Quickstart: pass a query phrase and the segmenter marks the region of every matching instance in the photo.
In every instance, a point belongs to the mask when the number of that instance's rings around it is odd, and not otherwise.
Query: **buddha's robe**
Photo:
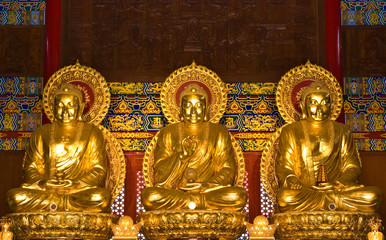
[[[83,128],[76,129],[80,132],[79,142],[59,143],[50,143],[52,137],[51,124],[44,125],[36,130],[31,137],[29,146],[25,156],[23,169],[25,183],[19,188],[10,190],[7,194],[7,200],[9,207],[12,212],[22,212],[49,211],[53,203],[57,207],[56,211],[78,211],[101,212],[110,212],[110,208],[111,194],[105,187],[107,171],[107,167],[104,137],[102,133],[97,127],[87,123],[83,123]],[[55,179],[54,173],[58,171],[62,172],[64,179],[71,180],[74,184],[71,186],[60,188],[48,188],[41,184],[44,180]],[[63,149],[67,151],[62,155],[55,154],[55,151]]]
[[[190,161],[183,163],[179,157],[179,154],[182,150],[180,133],[183,128],[183,123],[175,123],[167,126],[160,131],[154,154],[154,187],[147,187],[142,192],[142,202],[146,210],[173,209],[187,209],[190,202],[196,203],[196,209],[209,209],[242,210],[246,203],[247,199],[247,193],[245,189],[234,185],[237,168],[230,136],[228,130],[222,125],[211,123],[206,123],[202,129],[201,133],[195,138],[197,142],[197,146]],[[196,187],[198,188],[190,187],[185,172],[194,169],[197,175],[193,182],[190,179],[190,184],[202,184],[204,188]]]
[[[307,134],[306,123],[304,119],[286,126],[282,130],[279,141],[279,152],[276,161],[276,173],[279,183],[279,191],[277,195],[277,200],[280,212],[299,211],[309,211],[328,210],[331,203],[333,203],[338,211],[358,211],[373,212],[380,206],[383,200],[383,193],[378,187],[366,187],[358,183],[361,172],[361,165],[358,153],[351,133],[347,126],[330,120],[330,128],[324,131],[328,131],[328,135],[331,140],[320,140]],[[340,183],[329,190],[317,190],[312,188],[316,183],[318,169],[321,164],[325,164],[328,180],[330,182]],[[302,189],[296,190],[291,190],[287,180],[294,177],[297,178],[300,184],[303,185]]]

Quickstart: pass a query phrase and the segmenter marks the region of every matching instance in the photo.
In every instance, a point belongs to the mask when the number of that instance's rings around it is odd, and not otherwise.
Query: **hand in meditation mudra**
[[[99,128],[90,123],[82,122],[82,116],[84,107],[82,93],[73,85],[68,83],[61,85],[54,95],[54,123],[44,125],[36,130],[31,137],[28,149],[25,156],[23,169],[25,182],[19,189],[11,189],[7,194],[7,201],[11,212],[28,212],[57,210],[64,211],[110,212],[111,193],[105,187],[107,172],[107,167],[104,136]]]
[[[190,84],[180,93],[180,122],[169,125],[160,130],[154,153],[154,183],[152,187],[146,187],[142,192],[142,202],[146,210],[196,209],[200,210],[217,209],[241,211],[247,202],[247,191],[241,187],[233,186],[237,170],[234,151],[232,147],[230,134],[224,126],[208,121],[208,96],[205,90],[196,84]]]
[[[277,201],[280,212],[329,210],[374,212],[379,208],[383,200],[383,194],[380,188],[360,185],[358,181],[361,174],[361,163],[352,135],[348,127],[330,119],[331,109],[330,90],[320,83],[314,82],[303,90],[301,98],[302,119],[283,127],[279,138],[278,153],[275,164],[279,187],[277,195]],[[324,176],[318,180],[318,174]]]

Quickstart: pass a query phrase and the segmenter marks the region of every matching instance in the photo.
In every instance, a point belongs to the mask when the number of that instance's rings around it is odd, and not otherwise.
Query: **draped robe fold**
[[[211,209],[242,210],[246,203],[247,199],[247,193],[244,188],[233,186],[237,170],[235,159],[230,136],[228,131],[224,126],[212,123],[208,123],[197,137],[197,146],[190,161],[183,163],[179,157],[179,154],[182,150],[181,141],[179,133],[183,123],[176,123],[163,128],[160,132],[154,152],[154,186],[145,188],[142,193],[142,202],[146,210],[173,209],[189,209],[189,202],[194,202],[198,209]],[[186,186],[188,182],[185,176],[185,170],[189,168],[195,170],[197,174],[194,183],[202,184],[206,185],[205,189],[188,189]],[[205,137],[207,135],[207,141],[203,141]]]
[[[25,156],[23,169],[25,183],[19,188],[10,190],[7,194],[7,199],[8,205],[12,212],[23,212],[48,211],[55,205],[58,211],[78,211],[101,212],[110,212],[110,208],[111,194],[105,187],[107,172],[107,167],[104,137],[102,133],[97,127],[87,123],[83,123],[83,128],[77,130],[81,131],[79,142],[67,143],[53,143],[50,147],[51,132],[52,124],[46,124],[36,130],[31,137],[28,149]],[[58,188],[49,189],[39,183],[44,180],[53,179],[56,171],[64,172],[64,178],[72,181],[77,184],[70,187]],[[54,156],[49,152],[58,147],[59,148],[68,150],[66,154],[59,156]]]

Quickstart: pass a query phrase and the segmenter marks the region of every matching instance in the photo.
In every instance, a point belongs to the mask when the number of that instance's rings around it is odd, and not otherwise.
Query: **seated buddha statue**
[[[111,193],[105,187],[107,172],[107,164],[105,148],[105,142],[102,132],[95,125],[83,122],[82,117],[84,106],[82,94],[73,84],[65,83],[60,86],[54,94],[54,120],[52,124],[43,125],[33,133],[24,160],[23,171],[25,183],[19,188],[10,190],[7,194],[7,201],[11,212],[53,211],[51,210],[64,211],[110,212]]]
[[[153,167],[154,177],[154,183],[152,187],[146,187],[142,192],[141,196],[142,202],[146,210],[168,210],[191,209],[204,210],[219,209],[235,211],[241,211],[247,202],[247,193],[245,189],[234,185],[237,168],[229,132],[224,126],[208,121],[208,96],[205,90],[195,83],[191,83],[184,88],[179,96],[180,122],[169,125],[160,130],[154,152],[154,163]]]
[[[331,102],[329,89],[320,83],[314,82],[303,90],[301,98],[302,119],[283,127],[279,140],[278,153],[275,164],[279,187],[277,195],[277,201],[280,212],[303,211],[321,211],[326,210],[374,212],[379,208],[383,200],[383,192],[378,188],[359,184],[359,178],[361,174],[361,163],[352,134],[346,125],[330,120],[331,108]]]

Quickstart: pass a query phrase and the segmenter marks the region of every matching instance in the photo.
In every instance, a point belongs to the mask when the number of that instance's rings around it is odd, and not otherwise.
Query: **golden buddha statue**
[[[141,199],[146,211],[138,215],[137,220],[143,223],[141,230],[146,239],[189,239],[196,238],[237,239],[246,229],[245,222],[249,220],[247,213],[241,211],[247,203],[247,191],[243,188],[245,173],[245,164],[243,154],[239,144],[223,125],[218,123],[226,110],[227,96],[225,85],[217,74],[204,66],[196,65],[194,61],[191,65],[182,67],[171,73],[162,86],[160,97],[161,106],[165,117],[170,124],[160,130],[153,138],[147,147],[143,161],[142,171],[146,187],[142,190]]]
[[[154,177],[153,187],[146,187],[142,192],[141,199],[146,210],[161,210],[192,209],[202,210],[217,209],[241,211],[247,202],[247,193],[245,189],[234,185],[237,169],[234,152],[230,135],[227,129],[222,125],[208,121],[208,93],[197,84],[193,83],[186,86],[182,91],[179,98],[180,116],[180,122],[168,125],[159,132],[154,152],[154,163],[153,167]]]
[[[308,60],[306,64],[297,66],[291,69],[280,78],[276,93],[276,104],[281,116],[287,123],[277,130],[268,141],[262,154],[260,169],[262,184],[275,207],[274,214],[270,216],[270,222],[279,224],[275,233],[276,237],[283,240],[298,239],[365,239],[369,221],[379,215],[375,212],[383,201],[383,192],[378,187],[367,187],[359,183],[361,172],[361,161],[349,127],[335,121],[341,112],[343,101],[343,96],[341,86],[332,73],[320,66],[312,64]]]
[[[107,172],[105,141],[102,131],[96,125],[81,121],[84,107],[82,94],[73,84],[63,83],[54,94],[53,111],[54,123],[44,125],[36,130],[31,137],[29,146],[25,156],[23,169],[25,183],[19,188],[10,190],[7,194],[7,201],[11,212],[64,211],[110,212],[111,193],[105,187]]]
[[[353,211],[374,212],[379,208],[383,200],[383,193],[379,188],[366,186],[359,184],[359,178],[361,174],[361,163],[352,134],[348,127],[331,119],[331,94],[328,88],[321,83],[315,82],[302,90],[301,99],[302,120],[288,124],[282,128],[279,139],[277,156],[275,165],[279,188],[276,198],[280,212],[333,210],[342,211]]]

